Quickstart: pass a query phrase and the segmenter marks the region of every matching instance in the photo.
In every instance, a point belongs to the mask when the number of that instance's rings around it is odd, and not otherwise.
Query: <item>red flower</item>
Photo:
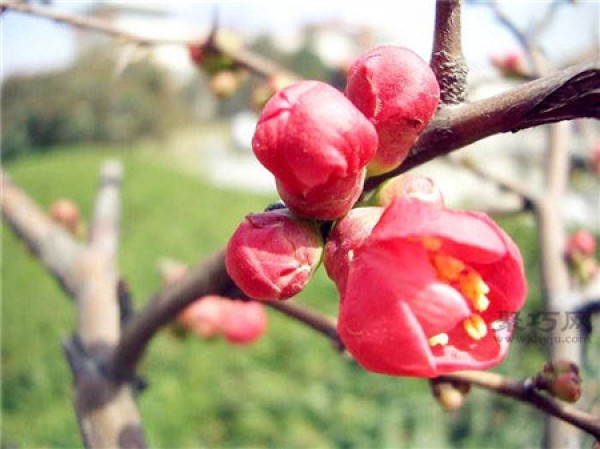
[[[519,250],[507,235],[486,215],[472,212],[446,209],[438,205],[400,197],[389,206],[362,247],[357,249],[349,269],[346,286],[343,293],[337,330],[346,347],[359,363],[368,370],[384,374],[432,377],[462,369],[485,369],[500,363],[507,351],[511,332],[510,319],[523,305],[526,293],[526,283]]]
[[[309,281],[320,260],[323,249],[323,241],[316,224],[294,217],[282,209],[263,213],[249,214],[236,230],[228,243],[225,262],[228,273],[240,289],[249,297],[259,300],[272,300],[289,298],[301,291]]]
[[[293,196],[306,198],[319,189],[328,189],[332,195],[347,197],[350,190],[354,193],[356,181],[375,152],[377,145],[377,135],[373,126],[353,104],[340,92],[325,83],[316,81],[301,81],[287,87],[275,94],[267,103],[261,114],[252,143],[253,150],[257,158],[277,179],[278,184]],[[339,190],[334,192],[333,185]],[[307,198],[312,201],[316,198]],[[350,208],[351,204],[342,214]]]
[[[420,133],[427,125],[435,112],[439,102],[440,91],[435,75],[426,62],[409,49],[393,46],[380,46],[373,49],[354,62],[350,68],[347,79],[346,94],[349,99],[375,126],[379,139],[379,145],[376,155],[368,166],[369,175],[375,175],[389,171],[401,164]]]
[[[229,301],[224,314],[222,324],[223,332],[226,339],[230,342],[236,344],[240,344],[251,343],[263,335],[267,328],[267,315],[262,304],[254,302]]]

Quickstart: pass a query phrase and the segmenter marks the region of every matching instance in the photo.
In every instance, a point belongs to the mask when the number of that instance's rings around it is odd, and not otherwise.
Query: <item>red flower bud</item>
[[[571,259],[575,258],[577,254],[591,256],[595,254],[596,248],[596,237],[590,232],[586,230],[579,230],[570,235],[567,241],[566,248],[566,253],[568,258]]]
[[[346,95],[375,126],[379,139],[379,145],[376,156],[368,165],[368,175],[377,175],[391,170],[401,164],[419,135],[431,119],[438,105],[440,93],[438,84],[434,74],[427,63],[414,53],[406,48],[391,46],[378,46],[354,62],[349,71],[346,89]]]
[[[218,334],[222,331],[225,304],[229,299],[214,295],[208,295],[195,301],[188,306],[179,314],[178,319],[179,323],[185,328],[204,338],[212,337]]]
[[[297,192],[290,190],[280,181],[276,179],[276,184],[278,192],[281,198],[290,210],[299,216],[311,219],[322,220],[334,220],[346,214],[358,200],[363,190],[363,186],[365,175],[364,169],[358,173],[332,181],[323,186],[303,192]]]
[[[429,178],[417,175],[408,174],[404,174],[388,180],[381,184],[375,192],[370,201],[372,205],[386,207],[396,198],[400,197],[413,198],[442,206],[444,205],[444,199],[442,193],[436,184]]]
[[[522,51],[511,51],[504,54],[496,54],[491,56],[490,60],[493,66],[495,66],[504,76],[511,77],[522,77],[527,75],[527,64],[525,56]]]
[[[327,84],[317,81],[300,81],[281,90],[268,101],[260,116],[252,143],[254,152],[259,161],[274,174],[280,184],[284,185],[286,190],[296,195],[300,194],[307,195],[312,191],[337,183],[341,179],[357,176],[375,153],[377,145],[377,135],[372,125],[343,94]]]
[[[526,293],[526,284],[521,257],[518,249],[509,237],[486,215],[467,211],[451,210],[421,201],[401,198],[395,200],[386,210],[363,245],[356,250],[349,269],[338,321],[338,332],[347,349],[364,368],[379,373],[425,377],[434,377],[462,369],[486,369],[499,363],[507,352],[511,331],[510,320],[523,305]]]
[[[353,258],[355,250],[361,247],[364,242],[369,236],[371,232],[383,213],[384,209],[379,207],[363,207],[353,209],[344,217],[338,221],[330,234],[325,248],[324,263],[328,276],[333,280],[340,292],[344,292],[349,265]]]
[[[202,64],[204,55],[204,53],[202,45],[198,44],[188,45],[188,51],[190,58],[194,63],[198,65]]]
[[[226,306],[222,323],[222,328],[226,339],[231,343],[240,344],[251,343],[265,333],[267,326],[267,315],[262,304],[254,302],[231,301]]]
[[[78,230],[80,216],[78,206],[73,201],[66,199],[58,199],[50,207],[50,215],[53,221],[69,230],[70,234],[76,235]]]
[[[229,241],[226,256],[226,265],[228,273],[240,289],[251,298],[259,300],[272,300],[289,298],[301,291],[310,279],[321,258],[323,247],[322,238],[316,226],[312,223],[295,217],[283,210],[275,210],[267,212],[248,215],[239,226]]]

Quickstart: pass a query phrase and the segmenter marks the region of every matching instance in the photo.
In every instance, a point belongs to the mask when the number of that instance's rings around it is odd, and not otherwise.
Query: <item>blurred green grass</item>
[[[269,333],[250,347],[233,347],[220,340],[202,341],[191,338],[181,340],[165,330],[152,343],[140,371],[150,386],[138,398],[147,435],[151,447],[207,447],[356,448],[534,447],[539,445],[542,416],[531,408],[478,390],[470,393],[466,407],[454,414],[444,414],[430,395],[427,382],[416,379],[401,379],[369,374],[336,354],[327,341],[300,325],[270,310]],[[260,210],[276,198],[216,189],[201,179],[177,171],[160,159],[125,148],[80,147],[60,149],[10,163],[6,168],[12,178],[44,208],[58,197],[68,197],[80,204],[84,216],[90,217],[100,164],[105,158],[119,157],[126,167],[122,192],[123,210],[120,265],[139,307],[160,286],[156,262],[165,255],[191,264],[222,246],[246,213]],[[2,447],[82,447],[70,399],[71,378],[59,343],[74,330],[73,306],[7,227],[3,228],[2,250]],[[544,360],[541,347],[514,344],[509,357],[499,369],[520,377],[535,371]],[[307,289],[298,300],[333,314],[337,309],[335,290],[321,270]],[[522,248],[531,279],[536,277],[535,236],[529,220],[519,218],[502,222]],[[540,307],[537,282],[530,281],[530,308]]]

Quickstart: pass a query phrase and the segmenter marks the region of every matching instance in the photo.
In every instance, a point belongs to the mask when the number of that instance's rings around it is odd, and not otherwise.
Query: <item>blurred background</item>
[[[264,95],[264,79],[238,71],[217,81],[193,61],[188,47],[178,44],[143,47],[43,18],[7,11],[2,14],[2,163],[11,177],[45,208],[59,197],[76,201],[85,217],[90,217],[99,166],[104,159],[117,156],[125,165],[120,266],[139,306],[161,285],[158,263],[167,256],[191,264],[222,246],[246,213],[261,210],[276,199],[273,178],[252,156],[250,141]],[[529,407],[480,391],[472,391],[464,408],[448,415],[431,396],[427,382],[368,374],[335,354],[327,341],[271,310],[268,333],[254,345],[234,347],[219,339],[205,341],[167,329],[154,341],[140,371],[150,386],[139,398],[150,447],[433,447],[539,447],[543,416]],[[220,38],[265,56],[303,77],[325,80],[343,89],[347,65],[376,44],[406,45],[428,61],[433,35],[434,1],[400,2],[390,9],[390,2],[273,2],[259,1],[214,2],[55,1],[30,3],[53,10],[96,16],[132,34],[165,40],[204,39],[217,12]],[[70,374],[59,344],[74,328],[73,306],[9,230],[2,237],[2,447],[81,447],[70,399]],[[517,40],[497,19],[487,2],[470,1],[463,8],[463,45],[470,72],[470,99],[485,97],[516,86],[523,78],[502,70],[498,60],[521,51]],[[571,0],[560,5],[539,40],[554,68],[583,60],[599,48],[600,3]],[[600,231],[599,181],[587,164],[600,136],[598,122],[579,120],[572,122],[570,149],[579,165],[563,208],[568,228]],[[498,172],[538,186],[547,131],[540,128],[486,139],[459,152]],[[439,183],[450,206],[510,211],[520,200],[445,160],[437,160],[416,169]],[[535,229],[528,213],[497,218],[523,250],[530,284],[527,314],[541,311]],[[513,344],[509,357],[497,370],[518,378],[533,374],[544,362],[544,341],[539,338],[523,339]],[[335,316],[337,309],[336,291],[321,270],[298,300]],[[502,10],[524,31],[546,17],[547,2],[501,2]],[[600,363],[593,355],[600,345],[597,332],[587,346],[586,371],[588,388],[597,389]]]

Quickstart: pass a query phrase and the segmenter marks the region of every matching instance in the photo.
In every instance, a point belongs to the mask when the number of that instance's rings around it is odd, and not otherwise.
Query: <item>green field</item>
[[[371,375],[339,356],[322,337],[270,310],[268,334],[251,347],[233,347],[219,340],[179,339],[166,329],[154,340],[139,372],[150,385],[138,398],[150,446],[168,448],[199,447],[357,448],[538,447],[543,416],[531,408],[481,391],[473,391],[463,409],[453,414],[444,413],[430,395],[427,381]],[[246,212],[261,210],[272,198],[214,189],[204,180],[180,173],[160,159],[125,149],[82,148],[61,149],[13,162],[4,168],[43,208],[59,197],[68,197],[79,203],[85,216],[90,216],[100,164],[106,157],[119,157],[125,165],[120,265],[139,307],[161,286],[156,263],[165,256],[192,263],[222,246]],[[2,447],[81,447],[70,396],[71,376],[61,349],[61,341],[74,330],[73,306],[7,227],[3,228],[2,250]],[[504,223],[524,250],[531,277],[531,308],[540,307],[535,278],[534,232],[529,222],[521,218]],[[499,369],[520,377],[531,373],[544,361],[540,347],[514,345],[507,361]],[[337,309],[335,290],[321,271],[298,300],[333,314]]]

